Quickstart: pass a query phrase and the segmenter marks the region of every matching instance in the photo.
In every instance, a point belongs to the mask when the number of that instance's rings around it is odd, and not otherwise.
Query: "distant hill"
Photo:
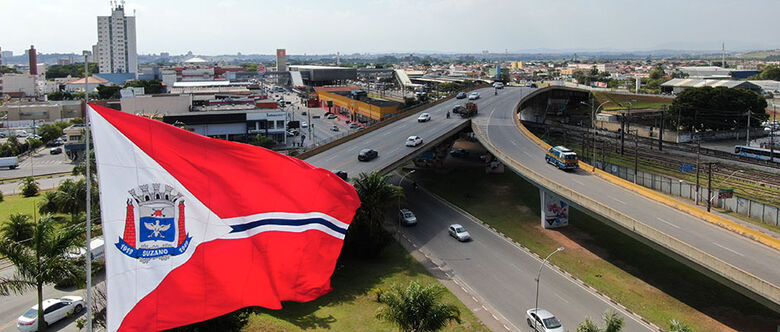
[[[745,59],[768,60],[780,60],[780,49],[772,50],[754,51],[741,54],[737,55],[737,57]]]

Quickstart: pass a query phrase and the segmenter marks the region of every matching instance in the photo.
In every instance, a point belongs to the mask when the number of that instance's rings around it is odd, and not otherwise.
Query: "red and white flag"
[[[103,231],[106,242],[107,323],[108,331],[148,331],[168,329],[209,319],[249,306],[279,309],[282,301],[310,301],[330,291],[330,280],[348,227],[360,203],[354,188],[329,171],[317,168],[300,160],[257,147],[204,137],[164,123],[95,105],[89,105],[88,109],[94,141],[99,183]]]

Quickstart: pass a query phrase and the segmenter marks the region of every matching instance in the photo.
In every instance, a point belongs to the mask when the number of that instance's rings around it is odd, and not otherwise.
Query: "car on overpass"
[[[494,82],[493,85],[494,88],[497,89],[502,89],[504,88],[504,84],[501,82]]]
[[[527,322],[535,331],[542,332],[564,332],[565,330],[561,323],[553,314],[546,310],[537,308],[533,308],[528,310],[527,311]]]
[[[417,136],[409,136],[406,141],[405,144],[407,147],[415,147],[423,143],[423,139],[421,137]]]
[[[464,92],[460,92],[456,95],[456,99],[463,99],[467,98],[467,94]]]
[[[475,91],[476,92],[472,92],[468,95],[468,99],[471,100],[476,100],[480,98],[480,97],[479,93]]]
[[[370,149],[364,149],[359,152],[358,156],[358,160],[361,161],[369,161],[378,157],[378,153],[376,150]]]
[[[431,119],[431,115],[428,113],[421,113],[418,118],[418,122],[426,122],[430,120]]]

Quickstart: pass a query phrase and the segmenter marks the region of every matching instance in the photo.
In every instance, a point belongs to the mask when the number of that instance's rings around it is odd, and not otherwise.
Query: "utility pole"
[[[659,151],[662,151],[663,147],[663,143],[664,125],[665,114],[666,110],[666,106],[664,106],[661,113],[660,117],[659,132],[659,143],[658,147]]]
[[[708,197],[707,204],[707,212],[711,212],[711,202],[714,197],[712,194],[712,185],[711,187],[712,181],[712,165],[718,163],[714,162],[707,162],[708,166],[708,192],[707,199]]]
[[[696,169],[696,182],[695,199],[695,203],[698,207],[699,201],[699,192],[700,184],[699,180],[700,174],[700,139],[697,134],[695,138],[697,142],[697,148]]]
[[[90,122],[88,101],[89,101],[88,79],[89,75],[88,68],[88,58],[90,51],[83,51],[85,66],[85,118],[84,116],[86,130],[85,135],[85,152],[86,180],[86,253],[85,265],[86,273],[86,323],[86,332],[92,332],[92,302],[91,289],[92,285],[91,278],[91,263],[92,259],[91,242],[91,175],[90,166],[91,162],[90,153]]]
[[[635,158],[634,163],[634,175],[633,179],[635,184],[637,183],[638,169],[638,130],[633,131],[635,147],[634,154]]]
[[[746,135],[746,146],[750,147],[750,128],[751,112],[753,112],[749,109],[748,108],[747,116]]]
[[[770,126],[770,163],[775,161],[774,160],[774,132],[777,128],[776,123],[776,115],[777,113],[776,106],[773,102],[773,121]]]
[[[624,145],[625,125],[625,119],[626,115],[624,112],[621,118],[621,122],[620,141],[620,155],[623,156],[624,154]]]

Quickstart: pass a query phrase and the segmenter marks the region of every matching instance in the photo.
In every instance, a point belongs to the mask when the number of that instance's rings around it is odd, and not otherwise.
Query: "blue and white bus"
[[[547,151],[545,156],[545,160],[549,163],[554,165],[560,169],[574,169],[578,168],[577,153],[565,147],[561,146],[556,146]]]
[[[757,159],[765,160],[769,161],[771,152],[770,149],[761,148],[738,145],[735,148],[735,154],[746,157]],[[775,150],[773,156],[772,161],[780,163],[780,155],[778,155],[779,150]]]

